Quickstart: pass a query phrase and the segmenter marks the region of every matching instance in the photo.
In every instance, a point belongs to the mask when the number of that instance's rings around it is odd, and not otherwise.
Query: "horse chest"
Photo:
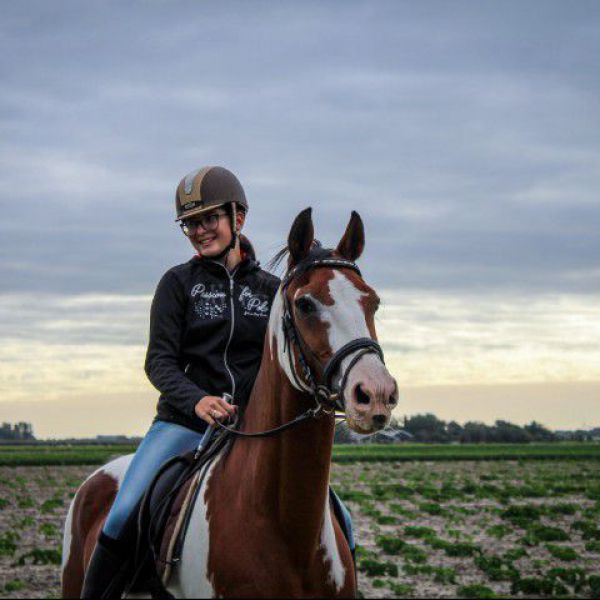
[[[243,519],[234,506],[222,506],[216,513],[204,488],[199,495],[187,532],[177,576],[170,589],[178,596],[187,597],[333,597],[347,594],[346,568],[337,552],[336,535],[333,528],[325,528],[319,548],[308,560],[298,559],[288,538],[278,533],[267,518],[247,514]]]

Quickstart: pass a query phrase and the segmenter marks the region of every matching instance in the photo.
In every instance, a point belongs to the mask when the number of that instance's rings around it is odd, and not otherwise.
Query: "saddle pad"
[[[186,515],[191,508],[195,494],[202,476],[203,468],[192,476],[182,487],[173,501],[165,526],[161,541],[157,570],[162,580],[164,586],[166,587],[170,578],[174,561],[174,553],[182,527],[186,521]]]

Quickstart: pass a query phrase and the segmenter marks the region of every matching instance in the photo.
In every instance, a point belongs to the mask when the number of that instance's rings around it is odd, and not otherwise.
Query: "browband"
[[[348,268],[352,270],[362,277],[360,269],[354,262],[345,259],[328,258],[318,259],[304,264],[300,263],[291,269],[285,276],[282,282],[282,291],[288,286],[290,282],[300,271],[304,272],[316,268],[323,267]]]

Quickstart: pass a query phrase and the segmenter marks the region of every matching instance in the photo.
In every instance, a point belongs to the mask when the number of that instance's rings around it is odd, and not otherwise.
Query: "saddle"
[[[165,463],[160,469],[149,486],[132,520],[128,525],[131,547],[135,549],[131,563],[127,569],[127,580],[126,593],[150,593],[153,598],[173,598],[166,588],[174,566],[179,560],[185,534],[195,499],[206,473],[212,462],[228,442],[230,436],[225,433],[217,435],[200,455],[192,452],[177,456]]]

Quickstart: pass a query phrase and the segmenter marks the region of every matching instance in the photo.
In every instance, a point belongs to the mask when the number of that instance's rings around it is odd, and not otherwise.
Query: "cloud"
[[[397,380],[403,401],[399,410],[411,413],[442,407],[441,416],[464,420],[472,418],[527,420],[539,407],[544,395],[540,390],[531,395],[532,386],[562,390],[576,414],[584,416],[590,423],[600,421],[600,405],[591,402],[600,379],[600,352],[597,342],[600,332],[600,304],[597,296],[547,295],[533,300],[527,295],[433,293],[425,289],[407,292],[379,289],[382,305],[375,322],[388,367]],[[145,295],[90,295],[12,294],[0,296],[0,410],[20,416],[25,407],[39,406],[34,412],[47,417],[33,419],[37,429],[45,435],[89,434],[90,423],[72,418],[54,430],[47,429],[56,420],[53,411],[70,403],[78,406],[71,415],[102,410],[103,403],[123,406],[114,410],[130,419],[127,397],[148,404],[142,414],[148,415],[159,394],[146,379],[143,368],[147,338],[150,297]],[[553,400],[545,414],[546,422],[559,426],[566,413],[558,404],[558,391],[547,394]],[[132,418],[118,430],[141,434],[142,422]],[[467,407],[487,399],[491,402],[469,414]],[[585,384],[597,386],[579,397],[577,391]],[[103,421],[101,431],[110,432],[109,421]],[[514,400],[502,403],[502,392]]]
[[[600,333],[600,310],[597,296],[589,298],[572,295],[549,295],[532,300],[526,295],[464,295],[432,293],[426,290],[406,291],[378,290],[383,302],[375,323],[390,367],[401,386],[489,384],[600,380],[600,351],[596,343]],[[137,391],[148,385],[143,374],[143,361],[147,340],[150,296],[84,295],[69,296],[13,294],[0,297],[0,351],[2,399],[54,399],[110,387],[113,392]]]
[[[527,295],[470,294],[466,295],[439,294],[424,290],[410,293],[388,292],[383,290],[378,292],[384,302],[377,325],[381,342],[389,355],[389,361],[401,386],[463,385],[574,381],[600,381],[600,352],[597,341],[600,331],[600,313],[597,296],[589,298],[572,295],[544,295],[533,300]]]
[[[31,2],[6,5],[0,25],[0,64],[4,84],[0,93],[0,311],[6,377],[30,377],[19,398],[60,386],[51,371],[61,372],[76,395],[108,379],[124,365],[122,384],[140,367],[127,347],[143,355],[147,303],[163,271],[190,258],[192,250],[173,222],[173,192],[182,175],[203,164],[224,164],[240,177],[251,206],[245,229],[263,263],[286,238],[293,219],[302,208],[313,205],[317,237],[332,247],[339,241],[353,208],[365,220],[367,243],[360,265],[369,283],[391,295],[389,354],[404,382],[526,381],[597,377],[593,344],[566,316],[581,311],[594,333],[598,316],[587,311],[600,292],[599,111],[596,57],[600,54],[600,4],[583,0],[572,6],[556,1],[448,3],[351,2],[341,12],[335,4],[314,2],[165,3]],[[97,372],[92,355],[76,351],[87,344],[101,357],[109,348],[120,358],[102,358]],[[39,375],[26,365],[29,354],[44,357]],[[76,362],[61,371],[48,347],[66,364],[74,351]],[[72,375],[87,372],[87,380]]]
[[[8,294],[0,297],[0,328],[3,340],[8,343],[23,341],[52,346],[66,346],[68,351],[68,345],[91,346],[100,345],[105,343],[114,346],[138,346],[147,344],[151,296],[133,295],[90,295],[62,296],[47,294]]]

